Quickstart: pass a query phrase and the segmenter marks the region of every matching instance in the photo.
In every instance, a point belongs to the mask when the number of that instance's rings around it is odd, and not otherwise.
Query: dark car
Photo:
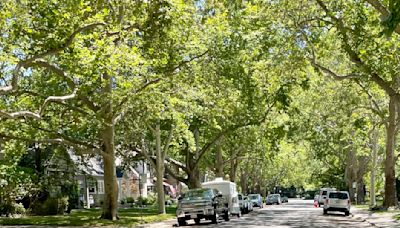
[[[186,221],[192,219],[194,220],[196,224],[199,224],[201,219],[211,220],[214,224],[218,223],[218,218],[220,217],[224,218],[225,221],[229,221],[229,211],[227,199],[224,197],[222,195],[218,190],[209,188],[200,188],[198,189],[192,189],[187,192],[181,197],[179,198],[177,212],[177,217],[179,226],[186,225]]]

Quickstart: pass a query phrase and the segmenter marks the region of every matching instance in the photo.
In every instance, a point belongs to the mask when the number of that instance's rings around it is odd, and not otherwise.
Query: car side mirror
[[[223,196],[221,192],[218,192],[217,197],[222,197]]]

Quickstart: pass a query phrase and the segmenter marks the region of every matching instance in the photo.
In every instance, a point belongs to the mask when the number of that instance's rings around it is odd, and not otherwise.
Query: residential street
[[[368,223],[359,218],[356,218],[352,216],[345,217],[342,213],[330,212],[328,215],[324,216],[322,212],[322,208],[313,208],[313,200],[308,200],[290,199],[289,202],[282,205],[267,206],[262,209],[257,209],[251,213],[243,216],[240,218],[233,218],[228,222],[220,221],[218,227],[282,227],[353,227],[373,227]],[[214,227],[216,225],[204,220],[203,219],[201,225],[195,225],[193,221],[190,221],[187,227]],[[171,221],[166,223],[161,223],[144,226],[145,227],[170,227],[175,225],[176,221]]]

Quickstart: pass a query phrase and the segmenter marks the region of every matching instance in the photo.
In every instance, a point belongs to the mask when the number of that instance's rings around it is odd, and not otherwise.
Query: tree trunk
[[[117,220],[117,210],[118,204],[117,200],[118,196],[118,188],[116,174],[115,158],[114,139],[114,127],[111,125],[105,124],[106,126],[102,133],[103,138],[104,150],[103,160],[104,164],[104,178],[105,190],[103,212],[101,218],[106,219],[113,220]]]
[[[358,157],[357,178],[357,204],[364,204],[365,202],[365,191],[364,176],[366,172],[366,168],[368,163],[368,157],[364,156],[360,156]]]
[[[216,177],[224,177],[224,164],[222,150],[222,138],[219,140],[218,141],[216,147],[216,156],[215,167],[215,171]]]
[[[195,143],[196,149],[195,154],[190,153],[188,154],[186,167],[188,167],[188,185],[189,189],[197,188],[201,188],[200,175],[199,169],[197,165],[196,164],[196,159],[198,159],[200,151],[199,130],[198,128],[195,128],[193,132]]]
[[[397,205],[396,187],[395,172],[395,158],[394,153],[396,142],[396,135],[397,131],[396,127],[397,111],[397,105],[395,99],[396,98],[391,95],[389,105],[389,120],[387,126],[386,152],[385,165],[385,190],[384,207],[388,208],[388,207]]]
[[[100,133],[101,135],[101,140],[103,144],[103,151],[104,173],[104,191],[105,189],[103,211],[101,218],[105,219],[114,220],[118,219],[117,213],[118,203],[118,187],[116,175],[115,156],[115,152],[114,137],[115,131],[114,127],[112,102],[111,98],[112,88],[112,77],[104,73],[103,78],[105,80],[106,84],[103,90],[105,100],[102,105],[103,105],[103,111],[102,115],[104,122],[104,127]]]
[[[188,185],[189,189],[200,188],[201,188],[200,175],[200,174],[197,167],[196,169],[195,169],[188,173]]]
[[[230,180],[231,182],[235,182],[236,180],[236,176],[239,160],[238,162],[238,158],[234,159],[233,158],[230,162]]]
[[[165,199],[163,182],[165,166],[164,168],[164,158],[163,153],[161,149],[161,140],[160,125],[161,124],[157,123],[155,131],[156,137],[156,185],[157,193],[158,213],[160,214],[164,214],[166,213],[165,208]]]
[[[243,194],[247,194],[249,193],[248,190],[248,178],[245,172],[243,171],[241,171],[240,176],[240,181],[241,189]]]
[[[371,208],[375,206],[376,206],[376,202],[375,185],[375,180],[377,161],[377,156],[379,131],[376,129],[375,129],[372,136],[372,161],[370,179],[370,206]]]
[[[349,190],[349,194],[351,202],[355,202],[355,190],[353,187],[353,182],[355,182],[356,178],[356,174],[355,170],[356,166],[356,157],[355,153],[354,148],[352,145],[349,151],[348,150],[346,165],[346,177]]]

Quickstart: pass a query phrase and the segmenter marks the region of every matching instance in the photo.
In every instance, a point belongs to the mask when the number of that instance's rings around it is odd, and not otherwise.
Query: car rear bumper
[[[324,207],[324,210],[329,211],[334,211],[345,212],[349,212],[350,210],[350,208],[348,207]]]

